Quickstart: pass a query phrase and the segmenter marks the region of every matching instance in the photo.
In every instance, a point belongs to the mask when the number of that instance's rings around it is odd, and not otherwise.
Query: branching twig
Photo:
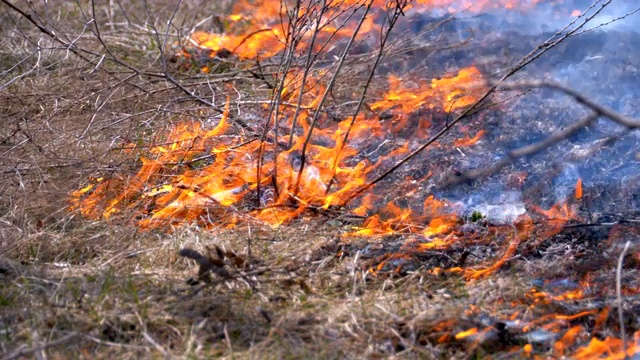
[[[599,113],[593,113],[581,120],[562,130],[552,134],[548,137],[540,142],[529,145],[510,152],[502,159],[489,167],[467,172],[458,177],[449,183],[451,185],[474,179],[484,178],[498,171],[504,167],[512,163],[519,158],[538,153],[570,137],[579,131],[592,124],[599,117]]]
[[[338,150],[332,166],[332,176],[329,183],[326,188],[326,194],[328,194],[335,179],[334,179],[339,160],[339,156],[348,142],[350,133],[354,125],[358,115],[365,101],[368,90],[379,64],[380,60],[382,59],[387,41],[391,32],[394,27],[397,20],[403,13],[402,7],[406,7],[407,3],[405,0],[403,3],[397,3],[393,14],[389,20],[389,24],[387,29],[382,36],[381,43],[372,67],[370,71],[367,79],[364,85],[362,93],[352,116],[351,121]]]
[[[294,114],[293,114],[289,137],[288,148],[291,148],[293,141],[295,133],[295,128],[297,124],[297,120],[301,109],[303,97],[305,92],[305,87],[308,76],[312,68],[312,62],[314,58],[312,56],[316,41],[317,37],[321,30],[321,26],[317,26],[314,30],[307,50],[306,61],[302,77],[297,103]],[[321,12],[318,18],[318,25],[321,20],[323,15],[324,7],[322,7]]]
[[[94,63],[93,61],[85,57],[74,44],[66,41],[58,36],[51,30],[39,24],[32,16],[16,6],[8,0],[0,0],[3,3],[29,21],[41,31],[57,42],[63,45],[70,51],[83,60],[89,63]]]
[[[519,158],[538,153],[570,137],[579,131],[589,126],[593,123],[601,116],[605,117],[621,125],[625,126],[629,129],[635,129],[640,128],[640,121],[631,118],[596,103],[583,94],[575,90],[556,82],[546,81],[523,81],[525,82],[507,83],[494,83],[501,88],[508,89],[533,88],[546,87],[563,92],[576,100],[576,101],[594,111],[594,113],[575,123],[563,129],[552,134],[545,139],[537,143],[526,146],[511,152],[504,158],[491,166],[486,168],[470,171],[461,175],[451,181],[446,185],[452,185],[471,180],[484,178],[498,171],[504,167],[512,163]]]
[[[616,112],[604,106],[599,105],[585,95],[573,89],[559,83],[551,81],[521,81],[523,82],[505,83],[495,83],[498,87],[506,89],[529,88],[536,88],[547,87],[564,93],[573,98],[578,102],[607,118],[621,125],[631,128],[640,128],[640,120],[636,120]]]
[[[170,82],[178,89],[186,94],[192,99],[201,104],[206,106],[220,114],[225,111],[195,93],[187,88],[173,77],[167,70],[166,65],[166,59],[164,59],[164,52],[161,56],[165,69],[163,73],[158,73],[143,71],[126,62],[119,59],[112,54],[109,48],[103,40],[97,27],[94,33],[105,49],[106,52],[110,54],[108,60],[122,66],[138,75],[153,78],[161,78]],[[55,41],[65,46],[68,51],[70,51],[81,59],[97,68],[99,63],[104,60],[104,55],[99,54],[76,46],[73,42],[69,42],[58,36],[55,32],[40,24],[29,14],[24,11],[7,0],[0,0],[2,2],[25,18],[42,32],[47,35]],[[231,121],[252,133],[253,129],[241,120],[236,118],[231,118]],[[159,44],[165,44],[161,50],[164,51],[166,44],[166,36],[164,41],[160,41],[159,33],[152,24],[154,34]],[[167,32],[173,18],[177,10],[177,6],[169,21],[167,27]],[[131,85],[146,93],[146,90],[135,84]],[[100,60],[96,60],[89,59],[85,54],[94,56]],[[113,72],[105,70],[110,76],[115,77]]]
[[[286,80],[286,75],[290,68],[300,39],[297,32],[302,30],[299,24],[299,17],[301,1],[297,0],[294,12],[289,18],[288,27],[289,31],[285,31],[286,40],[285,55],[281,61],[276,77],[276,82],[278,82],[277,76],[281,76],[278,87],[274,92],[261,137],[261,142],[258,154],[256,172],[256,206],[260,207],[261,189],[261,175],[267,136],[269,132],[272,116],[274,116],[274,127],[275,131],[274,138],[274,144],[278,143],[278,115],[279,105]],[[278,192],[277,182],[273,181],[274,191]],[[277,160],[274,163],[274,174],[277,173]]]
[[[329,81],[313,115],[310,126],[301,150],[301,155],[300,166],[298,170],[298,173],[294,188],[294,193],[298,191],[299,186],[306,160],[306,152],[312,136],[313,131],[317,123],[321,109],[328,95],[331,91],[339,74],[343,64],[349,53],[352,45],[360,30],[374,2],[373,0],[370,0],[364,11],[363,15],[353,31],[351,36],[339,60],[331,79]]]

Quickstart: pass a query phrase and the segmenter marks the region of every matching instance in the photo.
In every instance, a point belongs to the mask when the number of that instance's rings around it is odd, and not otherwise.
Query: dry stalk
[[[623,305],[623,300],[621,292],[621,288],[622,268],[624,258],[630,246],[630,241],[628,240],[625,244],[623,250],[620,255],[618,259],[616,271],[616,291],[619,322],[620,330],[620,334],[623,346],[623,353],[627,359],[627,346],[625,326],[624,322]]]
[[[58,36],[51,30],[34,19],[32,15],[27,13],[15,5],[11,2],[7,0],[0,0],[3,3],[26,19],[30,22],[41,31],[57,42],[64,46],[70,51],[83,60],[89,63],[96,65],[96,62],[91,60],[84,56],[74,43],[65,40]]]
[[[257,159],[256,176],[256,191],[257,195],[256,200],[256,206],[260,208],[261,188],[261,174],[267,137],[269,132],[272,117],[274,117],[274,144],[277,152],[278,144],[278,114],[281,97],[286,81],[286,75],[289,71],[295,55],[295,51],[304,33],[303,27],[305,15],[299,17],[301,6],[301,0],[297,0],[294,10],[292,14],[287,13],[288,17],[288,21],[287,25],[288,29],[285,33],[285,54],[280,60],[279,68],[276,74],[276,82],[279,84],[273,93],[273,98],[270,102],[270,106],[261,137],[261,142]],[[273,181],[274,191],[278,193],[276,181]],[[277,166],[274,170],[274,177],[277,173]],[[286,5],[281,0],[281,8]],[[311,3],[306,10],[311,11]]]
[[[94,67],[94,71],[99,69],[120,82],[115,72],[105,69],[100,65],[106,60],[123,67],[134,73],[121,82],[134,87],[146,94],[147,90],[129,80],[135,77],[143,77],[147,79],[163,79],[168,81],[179,90],[189,96],[189,98],[201,104],[206,106],[217,113],[222,114],[224,110],[200,96],[188,88],[169,73],[164,55],[170,27],[181,2],[177,3],[171,16],[167,22],[164,39],[160,40],[160,33],[153,22],[149,25],[151,28],[152,34],[161,47],[161,52],[160,56],[163,67],[163,73],[145,71],[141,70],[127,62],[119,59],[108,47],[101,34],[97,24],[89,28],[103,47],[108,56],[77,46],[74,41],[69,41],[56,34],[59,32],[49,28],[46,20],[43,25],[31,15],[7,0],[0,0],[3,3],[26,19],[42,32],[63,46],[84,61]],[[233,117],[232,121],[246,130],[252,133],[254,129],[239,119]],[[79,5],[79,7],[82,13],[85,17],[86,23],[95,23],[95,18],[88,19]],[[146,2],[144,2],[149,17],[153,18]],[[92,1],[92,10],[95,14],[95,5]],[[36,16],[40,17],[35,9],[31,8]]]
[[[46,349],[49,348],[64,344],[65,343],[74,338],[79,334],[76,333],[71,333],[61,338],[51,342],[47,343],[28,349],[20,348],[8,355],[2,358],[2,360],[11,360],[19,358],[25,357],[30,354],[41,352]]]
[[[162,62],[163,70],[161,77],[168,81],[195,101],[203,105],[220,114],[224,114],[224,110],[221,109],[212,102],[205,99],[187,88],[170,73],[167,66],[165,57],[166,49],[166,43],[168,39],[169,29],[172,25],[173,20],[182,1],[178,1],[168,21],[166,26],[164,38],[160,40],[160,34],[158,30],[155,26],[155,22],[152,21],[150,25],[153,34],[158,44],[162,44],[160,50],[160,57]],[[243,121],[237,118],[231,118],[232,121],[251,133],[255,130]],[[138,74],[147,74],[124,62],[117,61]],[[153,19],[153,16],[146,1],[144,3],[148,16]]]
[[[302,106],[302,102],[309,74],[313,69],[318,57],[331,42],[333,38],[341,28],[345,27],[346,21],[333,31],[325,42],[314,55],[314,51],[318,35],[326,28],[326,26],[346,13],[348,8],[330,15],[326,22],[324,19],[329,9],[326,5],[326,1],[323,1],[319,15],[314,18],[314,22],[307,22],[307,25],[314,29],[311,36],[307,51],[303,74],[299,88],[299,92],[290,130],[289,140],[287,144],[287,148],[291,148],[299,115],[301,110],[311,110],[313,109]],[[356,10],[360,8],[357,6]]]
[[[315,44],[317,37],[321,30],[320,26],[316,26],[314,29],[308,48],[306,57],[306,61],[301,82],[299,93],[295,110],[294,114],[292,118],[292,123],[290,131],[289,141],[286,148],[291,148],[295,132],[295,129],[300,111],[302,107],[302,102],[305,91],[305,87],[308,75],[312,69],[312,66],[314,57],[312,57]],[[317,20],[318,25],[319,25],[322,18],[325,7],[323,6],[321,9],[320,14]]]
[[[303,31],[304,25],[303,20],[306,14],[299,18],[300,8],[300,1],[298,0],[293,15],[289,15],[289,31],[286,33],[290,35],[291,40],[287,42],[288,44],[288,51],[283,70],[277,73],[282,75],[280,86],[278,90],[275,94],[275,101],[272,101],[272,106],[269,113],[268,118],[273,114],[274,130],[274,144],[278,143],[279,131],[280,104],[282,99],[282,93],[286,84],[286,76],[290,71],[295,56],[296,50],[302,39],[306,31]],[[274,190],[277,196],[279,192],[277,184],[277,176],[278,172],[277,161],[274,161],[273,181]],[[318,24],[325,10],[326,2],[323,0],[321,4],[320,15],[318,15]],[[274,158],[277,159],[279,150],[276,144]],[[266,136],[269,124],[268,119],[265,129],[264,137]],[[311,10],[311,3],[309,6],[306,12]],[[263,160],[263,154],[260,154],[260,160]],[[258,175],[261,170],[259,166]],[[282,1],[281,6],[286,2]]]
[[[301,159],[296,182],[294,188],[296,193],[300,183],[302,172],[304,168],[306,160],[306,151],[318,119],[322,107],[333,87],[344,62],[347,57],[354,42],[374,2],[373,0],[370,0],[364,11],[363,15],[353,31],[349,40],[339,59],[338,63],[332,77],[329,81],[313,115],[310,126],[301,150]]]

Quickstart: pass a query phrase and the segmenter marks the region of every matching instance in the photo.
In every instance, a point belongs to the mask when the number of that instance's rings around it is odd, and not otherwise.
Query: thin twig
[[[173,84],[176,88],[188,95],[192,99],[199,103],[208,107],[222,115],[223,110],[190,90],[172,76],[166,69],[166,60],[163,52],[161,55],[165,70],[164,73],[156,73],[140,70],[128,63],[113,56],[108,48],[99,35],[99,29],[93,32],[98,36],[98,40],[102,43],[106,51],[111,54],[108,60],[132,71],[137,75],[155,78],[161,78],[166,80]],[[29,14],[25,12],[7,0],[0,0],[1,2],[5,4],[25,18],[41,31],[65,47],[81,59],[97,68],[99,62],[104,61],[104,56],[100,54],[78,47],[72,42],[66,41],[58,36],[51,30],[40,24]],[[239,119],[231,117],[231,121],[248,131],[253,133],[253,128]],[[159,44],[166,44],[166,36],[164,41],[160,41],[159,33],[152,23],[151,25],[154,34]],[[146,93],[146,90],[136,84],[130,83],[130,85]],[[88,58],[83,54],[88,54],[100,59],[96,61]],[[168,28],[177,10],[177,5],[167,26]],[[115,73],[105,70],[110,76],[115,77]],[[164,45],[162,50],[164,51]]]
[[[508,89],[527,88],[536,88],[547,87],[564,93],[573,98],[578,102],[617,123],[630,128],[640,128],[640,121],[626,116],[616,112],[604,106],[598,104],[583,94],[571,88],[557,82],[551,81],[524,81],[520,82],[495,84],[502,88]]]
[[[317,36],[321,30],[321,26],[316,26],[313,32],[307,51],[306,60],[297,101],[297,105],[294,113],[292,118],[292,122],[290,130],[290,134],[288,144],[288,149],[292,146],[295,133],[295,128],[297,124],[297,121],[302,104],[303,96],[305,92],[305,87],[308,76],[313,66],[313,58],[312,56]],[[323,15],[324,6],[323,6],[317,20],[319,25]]]
[[[622,273],[622,267],[624,258],[630,246],[630,241],[628,240],[625,244],[623,250],[620,255],[618,259],[616,271],[616,291],[618,311],[619,322],[620,330],[620,334],[623,346],[623,352],[626,359],[627,357],[627,346],[625,326],[624,322],[623,303],[621,291]]]
[[[270,127],[272,115],[274,118],[274,127],[275,131],[274,138],[274,144],[278,143],[278,111],[279,105],[286,80],[286,75],[289,71],[295,54],[295,50],[300,40],[297,35],[297,31],[301,30],[298,25],[301,1],[297,0],[294,13],[290,16],[288,26],[289,31],[285,31],[286,41],[285,55],[281,59],[278,71],[276,74],[276,82],[278,82],[278,76],[280,76],[278,88],[273,93],[273,97],[265,123],[261,137],[261,142],[258,153],[256,171],[256,206],[260,207],[261,191],[261,175],[266,143]],[[278,190],[277,181],[273,181],[274,189],[277,195]],[[274,161],[274,174],[277,174],[277,161]],[[275,157],[277,160],[277,153]]]
[[[522,157],[538,153],[570,137],[581,130],[590,125],[598,119],[599,115],[597,112],[586,117],[582,120],[571,125],[562,130],[552,134],[550,136],[539,142],[525,146],[510,152],[504,158],[487,168],[482,168],[464,173],[448,183],[448,185],[452,185],[475,179],[480,179],[485,178],[517,160]]]
[[[398,18],[403,12],[402,7],[407,6],[406,0],[403,4],[398,3],[392,16],[389,21],[389,25],[386,31],[382,37],[381,43],[374,62],[367,79],[364,85],[362,93],[352,116],[351,121],[338,150],[332,166],[332,175],[329,184],[327,184],[325,194],[329,193],[332,185],[335,180],[336,169],[338,165],[339,157],[348,142],[350,133],[354,125],[358,115],[365,101],[368,90],[379,64],[379,63],[383,56],[387,40]]]
[[[8,0],[0,0],[3,3],[9,7],[13,10],[19,13],[21,16],[25,18],[35,26],[41,31],[53,39],[57,42],[63,45],[70,51],[83,60],[90,63],[94,63],[93,62],[80,53],[79,49],[73,44],[66,41],[59,37],[53,32],[45,27],[36,22],[31,15],[25,12],[16,6]]]
[[[506,83],[494,83],[504,89],[536,88],[545,87],[560,91],[573,98],[579,103],[587,107],[595,112],[582,120],[552,134],[545,139],[537,143],[526,146],[511,152],[504,158],[490,167],[467,172],[447,183],[447,185],[452,185],[471,180],[485,178],[505,167],[521,157],[538,153],[570,137],[579,131],[589,126],[601,116],[603,116],[621,125],[625,126],[629,129],[635,129],[640,128],[640,121],[631,118],[596,103],[585,95],[577,91],[559,83],[550,81],[522,81],[524,82]]]
[[[1,360],[12,360],[17,358],[24,357],[30,354],[44,350],[48,348],[57,346],[65,343],[78,335],[77,333],[71,333],[61,338],[51,342],[41,345],[28,349],[19,348],[19,349],[3,358]]]

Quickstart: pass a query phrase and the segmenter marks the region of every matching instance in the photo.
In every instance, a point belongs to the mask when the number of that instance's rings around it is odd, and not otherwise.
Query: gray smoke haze
[[[534,34],[548,32],[554,32],[561,29],[575,19],[577,13],[587,17],[597,13],[586,29],[602,26],[605,31],[611,30],[640,31],[640,3],[634,0],[614,0],[610,2],[603,0],[568,0],[564,1],[542,1],[532,5],[527,1],[514,1],[517,5],[511,9],[500,7],[487,6],[480,14],[462,9],[455,17],[462,19],[471,19],[489,14],[494,16],[495,25],[505,30],[514,31],[526,34]]]
[[[476,209],[486,213],[496,212],[509,217],[522,211],[522,197],[506,188],[504,174],[520,170],[527,171],[530,185],[540,181],[546,182],[547,190],[542,192],[543,201],[548,205],[571,196],[577,179],[582,178],[585,188],[598,189],[601,198],[595,208],[599,210],[619,211],[640,211],[640,198],[633,193],[640,191],[640,132],[627,130],[607,119],[600,119],[597,124],[543,153],[521,159],[498,175],[477,185],[441,191],[438,196],[461,203],[469,211]],[[633,0],[613,0],[582,28],[584,32],[566,40],[517,74],[513,79],[554,80],[579,91],[598,103],[630,117],[640,118],[640,13],[640,2]],[[459,40],[469,40],[466,47],[452,54],[441,55],[436,63],[449,63],[455,58],[459,67],[474,65],[488,58],[496,58],[502,61],[501,65],[484,64],[483,72],[489,77],[499,77],[499,72],[490,73],[496,69],[516,60],[569,24],[579,13],[590,17],[608,1],[578,0],[543,1],[535,5],[523,0],[516,9],[489,7],[483,12],[461,11],[455,15],[455,20],[445,25],[440,34],[457,34]],[[482,142],[466,152],[468,157],[457,164],[462,171],[490,165],[511,150],[533,143],[579,120],[589,111],[573,100],[559,93],[542,89],[511,101],[501,108],[501,113],[486,124],[487,134]],[[445,10],[420,13],[414,21],[414,29],[418,30],[434,18],[448,16]],[[588,156],[579,157],[600,144],[603,139],[618,134],[619,139]],[[508,141],[500,142],[509,131]],[[555,175],[548,177],[554,167]]]

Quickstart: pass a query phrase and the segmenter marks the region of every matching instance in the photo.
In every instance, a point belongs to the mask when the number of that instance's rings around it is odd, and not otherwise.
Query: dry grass
[[[372,278],[356,257],[336,257],[338,241],[336,229],[295,227],[277,231],[267,229],[216,234],[193,229],[183,229],[171,235],[135,234],[135,229],[98,224],[62,233],[47,229],[17,240],[24,252],[15,251],[3,260],[2,313],[2,348],[5,354],[34,351],[59,339],[67,339],[64,343],[44,350],[52,358],[86,357],[95,358],[142,356],[157,357],[201,358],[207,356],[222,356],[238,358],[322,358],[373,357],[389,355],[434,358],[466,358],[476,351],[448,345],[434,346],[428,344],[453,329],[445,327],[438,332],[433,328],[442,320],[456,317],[473,302],[515,299],[527,289],[514,277],[466,285],[461,278],[438,278],[419,271],[402,278]],[[201,249],[215,244],[246,256],[250,238],[254,266],[265,274],[221,282],[214,277],[213,284],[186,285],[186,279],[195,277],[195,264],[176,255],[183,246]]]
[[[367,272],[371,264],[362,260],[368,244],[365,240],[345,240],[340,236],[347,226],[316,218],[276,230],[256,225],[229,231],[184,227],[170,233],[142,232],[123,221],[92,222],[67,211],[69,191],[79,188],[89,176],[136,169],[136,155],[113,150],[127,143],[143,144],[178,120],[211,118],[217,113],[188,100],[182,92],[163,79],[131,75],[116,63],[104,62],[98,68],[79,59],[4,7],[0,19],[0,65],[3,70],[21,64],[1,77],[1,85],[11,78],[16,80],[0,89],[0,246],[0,352],[4,358],[197,358],[214,357],[237,358],[474,358],[493,353],[492,344],[473,344],[454,341],[453,334],[476,325],[465,312],[475,307],[497,314],[514,310],[504,304],[521,299],[531,287],[528,282],[535,273],[562,273],[568,265],[552,270],[543,260],[523,263],[492,277],[468,284],[460,275],[433,275],[422,267],[401,277]],[[115,7],[100,5],[97,18],[105,39],[118,57],[147,72],[161,68],[156,42],[145,24],[163,25],[174,10],[170,5],[155,2],[151,19],[143,7],[127,9],[128,19]],[[224,281],[214,276],[211,283],[187,284],[187,279],[196,277],[197,264],[177,255],[184,246],[202,251],[217,245],[247,259],[250,269],[227,264],[233,274],[250,273]],[[84,49],[103,53],[101,45],[88,33],[76,2],[63,2],[57,7],[48,9],[52,26],[60,29]],[[214,14],[213,2],[186,1],[176,20],[183,30],[200,21],[192,15],[206,8]],[[243,74],[234,84],[257,99],[265,92],[264,84]],[[497,344],[497,356],[526,357],[520,350],[507,351],[505,344]],[[219,99],[232,89],[215,82],[213,88]],[[220,81],[234,71],[211,77]],[[34,56],[37,44],[46,48]],[[89,3],[81,3],[82,10],[89,11]],[[193,88],[212,86],[205,82]]]

